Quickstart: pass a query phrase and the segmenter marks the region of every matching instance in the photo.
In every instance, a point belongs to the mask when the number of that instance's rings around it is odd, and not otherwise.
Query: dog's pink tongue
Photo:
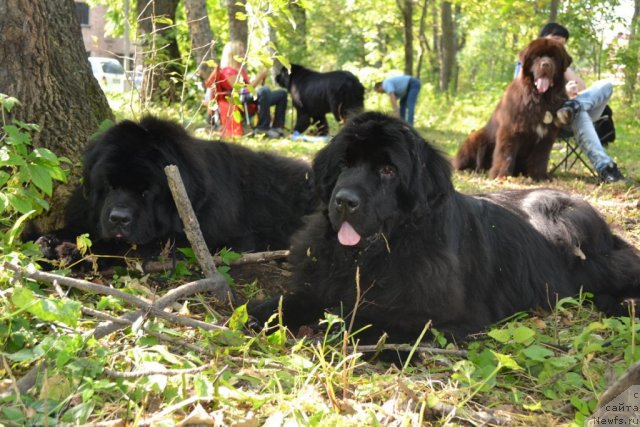
[[[338,233],[338,239],[341,244],[347,246],[352,246],[356,245],[360,241],[361,237],[348,222],[343,222]]]
[[[549,87],[550,83],[549,79],[547,78],[540,78],[535,81],[536,88],[539,93],[543,93],[547,91]]]

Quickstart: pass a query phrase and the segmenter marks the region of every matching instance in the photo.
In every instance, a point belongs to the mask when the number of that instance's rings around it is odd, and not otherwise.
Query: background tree
[[[440,91],[448,91],[451,83],[456,53],[455,33],[451,2],[443,1],[441,4],[441,41],[439,45],[440,49],[440,72],[439,87]]]
[[[114,118],[106,98],[92,72],[86,56],[73,0],[36,0],[28,2],[13,1],[0,2],[0,24],[3,39],[0,45],[0,91],[21,100],[21,107],[13,109],[8,119],[14,118],[39,125],[41,130],[35,137],[34,144],[49,149],[58,155],[77,161],[90,135],[96,131],[103,120]],[[48,217],[40,219],[43,228],[53,228],[60,225],[61,216],[59,208],[63,203],[56,203]],[[54,198],[64,200],[68,193],[64,187],[59,186]]]
[[[634,0],[634,10],[629,31],[628,46],[625,51],[624,60],[625,65],[624,72],[624,91],[625,97],[629,103],[633,103],[637,84],[639,64],[640,42],[640,37],[639,33],[640,25],[639,19],[640,11],[640,0]]]
[[[179,0],[139,0],[138,5],[138,34],[141,50],[138,54],[142,57],[145,65],[150,72],[146,73],[142,86],[142,91],[145,100],[166,100],[172,103],[178,99],[184,69],[182,63],[176,35],[176,12]]]
[[[237,40],[242,41],[246,47],[248,43],[248,25],[246,19],[240,19],[238,18],[246,16],[246,0],[227,0],[227,4],[229,25],[229,40],[233,41]]]
[[[414,53],[413,42],[413,0],[396,0],[402,16],[404,32],[404,56],[405,60],[404,69],[404,73],[408,75],[413,75],[413,57]]]
[[[423,0],[419,22],[418,41],[419,39],[418,60],[416,71],[416,76],[419,80],[421,76],[423,62],[424,58],[430,51],[430,49],[426,35],[426,20],[428,9],[429,0]]]
[[[209,76],[213,69],[211,62],[218,63],[215,47],[217,42],[213,39],[213,34],[211,28],[207,11],[206,0],[184,0],[184,4],[188,22],[189,28],[191,46],[197,63],[199,77],[204,81]]]
[[[550,5],[549,22],[556,22],[557,20],[558,11],[560,0],[551,0]]]

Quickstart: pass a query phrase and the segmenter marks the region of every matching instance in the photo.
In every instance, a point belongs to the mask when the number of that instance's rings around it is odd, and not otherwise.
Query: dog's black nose
[[[345,213],[353,213],[359,208],[360,202],[360,198],[356,193],[351,190],[347,189],[340,189],[335,196],[335,202],[337,209]]]
[[[132,220],[132,216],[130,210],[126,208],[114,207],[111,211],[109,215],[109,220],[112,224],[117,225],[126,226],[130,224]]]

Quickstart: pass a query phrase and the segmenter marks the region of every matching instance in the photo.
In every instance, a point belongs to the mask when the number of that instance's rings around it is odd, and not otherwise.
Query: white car
[[[123,92],[126,87],[126,78],[124,69],[117,59],[105,57],[89,57],[88,59],[91,65],[93,74],[100,84],[104,91],[119,92]]]

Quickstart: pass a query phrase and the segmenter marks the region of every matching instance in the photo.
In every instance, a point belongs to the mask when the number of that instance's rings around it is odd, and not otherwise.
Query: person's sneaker
[[[275,131],[278,135],[280,137],[284,136],[284,129],[280,127],[275,127],[271,129],[271,130]]]
[[[273,129],[266,129],[268,130],[260,129],[256,129],[256,134],[259,135],[264,135],[268,137],[269,138],[278,138],[281,136],[278,132]]]
[[[615,163],[611,163],[604,168],[598,172],[601,179],[604,183],[611,183],[619,181],[625,179],[623,175],[619,170]]]

